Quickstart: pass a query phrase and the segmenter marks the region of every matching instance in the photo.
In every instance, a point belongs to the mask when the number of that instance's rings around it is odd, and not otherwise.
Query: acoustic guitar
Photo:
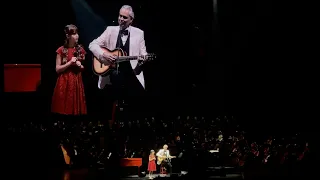
[[[106,75],[111,71],[116,69],[117,68],[117,64],[123,62],[127,61],[143,59],[144,60],[139,61],[139,64],[137,65],[141,65],[148,61],[152,60],[155,58],[155,54],[150,54],[143,56],[144,55],[138,56],[127,56],[126,52],[124,51],[120,48],[112,50],[107,49],[109,48],[101,47],[104,52],[107,52],[118,57],[116,59],[114,62],[108,62],[108,64],[103,63],[101,60],[94,56],[93,59],[93,72],[97,75],[105,76]]]
[[[171,159],[174,158],[176,158],[176,156],[169,156],[171,157],[162,156],[164,157],[158,156],[157,160],[157,164],[159,165],[164,161],[170,163],[171,163]]]

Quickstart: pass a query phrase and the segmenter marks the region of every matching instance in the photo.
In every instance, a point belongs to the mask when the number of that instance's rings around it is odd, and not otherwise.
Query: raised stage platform
[[[49,180],[88,180],[86,179],[95,180],[101,180],[108,179],[111,177],[107,177],[106,173],[104,170],[92,169],[87,169],[65,170],[59,170],[55,169],[50,171],[50,176]],[[153,179],[243,179],[241,173],[225,174],[225,176],[224,176],[213,174],[197,174],[189,175],[187,171],[182,171],[179,173],[173,173],[170,175],[153,174]],[[149,179],[148,174],[145,174],[145,172],[141,172],[140,177],[137,175],[133,175],[115,178],[111,178],[113,179],[132,180],[142,180]]]

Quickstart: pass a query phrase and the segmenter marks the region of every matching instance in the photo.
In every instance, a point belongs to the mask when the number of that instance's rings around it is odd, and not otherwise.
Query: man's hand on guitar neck
[[[148,54],[146,55],[142,55],[138,56],[137,60],[138,58],[138,61],[140,61],[144,62],[153,58],[154,58],[154,55],[152,54]]]
[[[146,61],[147,57],[146,59],[146,56],[140,55],[142,56],[138,56],[138,61]]]

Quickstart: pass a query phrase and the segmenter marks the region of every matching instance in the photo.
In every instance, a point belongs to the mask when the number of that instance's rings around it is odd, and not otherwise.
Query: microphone
[[[77,51],[73,53],[74,57],[78,57],[78,52]]]

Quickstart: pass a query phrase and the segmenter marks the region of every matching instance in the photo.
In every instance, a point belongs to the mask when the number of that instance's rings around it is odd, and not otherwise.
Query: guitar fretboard
[[[120,56],[122,57],[118,57],[117,61],[120,62],[126,61],[135,60],[139,58],[139,56]]]

